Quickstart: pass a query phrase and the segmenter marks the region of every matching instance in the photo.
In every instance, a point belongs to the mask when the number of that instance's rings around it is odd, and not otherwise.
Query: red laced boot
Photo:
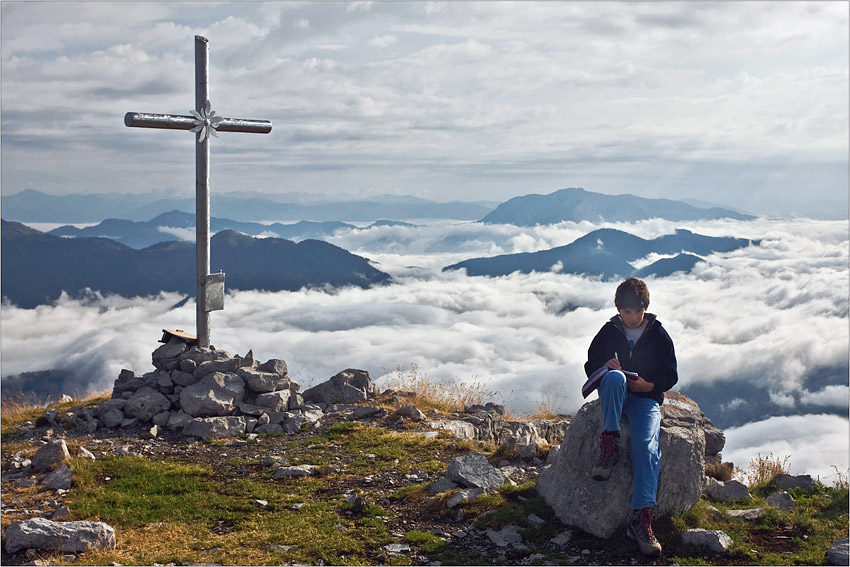
[[[612,468],[619,461],[619,441],[620,435],[618,431],[604,431],[598,439],[600,446],[600,455],[592,470],[592,478],[597,481],[604,481],[610,478]]]
[[[651,507],[644,507],[643,509],[634,511],[634,518],[629,525],[627,529],[626,535],[635,541],[641,553],[647,556],[655,558],[660,556],[662,551],[662,547],[654,535],[652,525],[653,516]]]

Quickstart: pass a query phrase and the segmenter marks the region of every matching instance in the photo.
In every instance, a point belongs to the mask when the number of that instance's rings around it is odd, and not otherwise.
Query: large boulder
[[[630,451],[630,434],[627,419],[621,422],[620,461],[614,467],[609,481],[601,482],[592,480],[590,473],[598,452],[598,438],[603,429],[602,411],[598,400],[593,400],[582,407],[573,419],[559,451],[552,462],[539,477],[537,490],[565,524],[579,528],[598,537],[608,538],[631,520],[632,471]],[[682,513],[692,507],[699,499],[705,480],[704,472],[705,454],[704,416],[695,402],[681,394],[670,392],[662,408],[662,419],[660,441],[662,456],[657,502],[655,513],[657,517]]]
[[[143,423],[150,421],[154,415],[169,410],[171,406],[170,400],[156,389],[149,387],[143,387],[134,393],[127,401],[124,407],[124,413],[127,417],[136,418]]]
[[[179,401],[182,410],[193,417],[205,417],[229,415],[244,396],[244,380],[236,374],[228,374],[216,372],[205,376],[197,383],[184,388],[179,395]]]
[[[282,376],[274,372],[267,372],[250,368],[241,368],[238,372],[239,376],[243,378],[247,388],[255,392],[262,393],[267,393],[281,390],[289,388],[289,379],[284,375]]]
[[[307,390],[303,394],[303,400],[310,402],[317,402],[327,404],[350,404],[364,401],[379,394],[377,388],[371,381],[367,371],[354,369],[347,369],[334,376],[327,381]]]
[[[246,432],[246,419],[241,416],[231,416],[227,417],[218,417],[196,418],[186,424],[182,432],[185,436],[194,436],[206,440],[213,438],[234,437],[240,436]]]
[[[187,343],[179,338],[172,336],[167,342],[152,352],[152,363],[157,369],[164,370],[172,370],[179,367],[179,357],[187,351],[188,347]]]
[[[32,549],[43,551],[53,551],[77,553],[103,548],[114,548],[116,544],[115,530],[110,526],[102,522],[79,521],[71,522],[56,522],[42,518],[34,518],[26,520],[14,522],[5,530],[6,549],[7,553],[16,553],[23,550]]]

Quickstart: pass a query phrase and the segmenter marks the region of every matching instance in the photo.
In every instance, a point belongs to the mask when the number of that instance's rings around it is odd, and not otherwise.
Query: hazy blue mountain
[[[345,221],[371,222],[380,219],[394,219],[439,218],[465,220],[478,219],[492,210],[492,206],[481,202],[453,202],[443,203],[407,196],[381,196],[359,199],[318,199],[314,202],[304,202],[303,196],[297,196],[297,202],[281,202],[273,196],[260,193],[245,193],[231,194],[212,191],[210,198],[212,215],[219,216],[225,212],[228,218],[240,221],[276,221],[280,220]],[[106,218],[121,218],[136,221],[143,221],[173,210],[193,213],[195,209],[194,198],[163,198],[157,195],[131,195],[119,193],[54,196],[29,189],[16,194],[2,197],[0,204],[5,219],[21,222],[58,222],[67,223],[98,222]]]
[[[133,221],[121,219],[107,219],[96,225],[83,228],[66,225],[52,230],[47,233],[56,236],[81,238],[96,237],[110,238],[131,247],[139,249],[161,242],[175,240],[175,235],[162,228],[186,229],[190,239],[194,242],[195,214],[175,210],[161,214],[149,221]],[[301,221],[291,224],[274,223],[269,225],[253,222],[246,222],[214,217],[210,219],[211,231],[234,230],[252,236],[274,236],[296,241],[311,239],[325,239],[339,229],[358,229],[355,225],[334,221],[317,222],[309,221]]]
[[[107,238],[63,238],[36,231],[19,223],[2,221],[1,242],[2,296],[22,307],[29,308],[55,300],[63,290],[73,297],[84,295],[86,288],[104,293],[128,296],[145,296],[164,291],[175,291],[195,296],[195,259],[194,244],[185,242],[161,242],[139,251]],[[221,231],[211,238],[211,272],[225,271],[227,289],[297,290],[303,287],[346,286],[368,287],[389,282],[391,276],[374,268],[368,260],[331,244],[316,240],[306,240],[300,243],[274,238],[255,239],[233,231]]]
[[[671,258],[663,258],[649,265],[635,271],[631,275],[638,278],[645,278],[649,276],[661,277],[665,277],[677,272],[690,272],[693,268],[701,259],[696,255],[683,253]]]
[[[582,274],[610,279],[640,273],[654,273],[663,276],[685,268],[689,271],[693,266],[690,258],[715,252],[725,252],[748,246],[753,242],[749,240],[727,237],[712,237],[700,235],[681,229],[674,234],[648,240],[614,229],[598,229],[567,245],[537,252],[502,255],[486,258],[475,258],[445,267],[443,271],[465,268],[469,276],[502,276],[518,271],[523,273],[551,271],[555,269],[562,273]],[[666,255],[677,254],[676,258],[661,260],[640,270],[635,270],[630,263],[652,253]],[[690,256],[682,252],[691,252]]]
[[[545,195],[534,194],[517,197],[503,203],[481,219],[482,222],[496,224],[512,224],[518,226],[528,226],[553,224],[564,221],[619,222],[632,222],[652,218],[660,218],[677,221],[724,218],[741,219],[750,219],[754,217],[723,208],[699,208],[680,201],[665,199],[647,199],[628,194],[612,195],[590,192],[580,188],[567,188]]]

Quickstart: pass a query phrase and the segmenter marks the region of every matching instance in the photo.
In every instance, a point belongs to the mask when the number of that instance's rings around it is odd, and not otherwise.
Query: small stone
[[[65,462],[70,458],[70,454],[64,440],[60,439],[58,440],[50,441],[39,449],[36,452],[32,458],[32,467],[35,472],[48,471],[53,469],[61,463]]]
[[[51,520],[55,520],[65,518],[71,514],[70,509],[66,506],[63,505],[56,509],[50,517]]]
[[[527,519],[530,525],[536,529],[540,529],[547,522],[535,514],[531,513]]]
[[[838,565],[845,566],[850,564],[850,539],[844,539],[837,542],[831,546],[827,553],[827,557],[829,565]]]
[[[62,463],[49,474],[45,478],[42,483],[52,489],[69,489],[73,487],[73,483],[72,474],[67,464]]]
[[[396,543],[392,544],[384,545],[384,549],[390,554],[395,554],[410,553],[411,549],[409,544],[401,544]]]
[[[778,492],[767,496],[767,504],[787,511],[794,510],[795,502],[792,496],[787,492]]]
[[[736,518],[748,521],[753,521],[758,519],[765,514],[765,508],[755,508],[753,509],[735,510],[731,510],[727,511],[728,515]]]
[[[719,530],[689,529],[684,532],[682,536],[682,544],[705,548],[710,552],[715,553],[725,553],[731,546],[733,542],[731,538],[725,533]]]
[[[564,531],[551,539],[550,541],[553,545],[562,546],[566,545],[571,539],[574,534],[570,531]]]

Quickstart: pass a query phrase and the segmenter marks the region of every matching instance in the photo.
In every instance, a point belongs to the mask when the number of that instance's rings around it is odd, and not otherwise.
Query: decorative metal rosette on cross
[[[215,111],[211,111],[211,103],[207,99],[205,107],[199,112],[196,110],[190,110],[190,113],[196,118],[192,122],[196,125],[189,131],[196,132],[200,132],[198,139],[199,144],[210,135],[218,137],[216,130],[217,126],[225,119],[215,115]]]

